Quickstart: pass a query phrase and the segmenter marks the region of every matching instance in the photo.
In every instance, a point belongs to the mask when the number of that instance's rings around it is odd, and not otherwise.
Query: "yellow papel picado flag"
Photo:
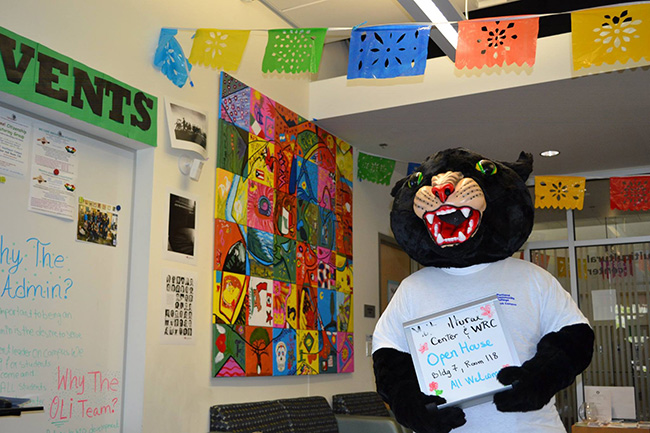
[[[575,209],[582,210],[584,202],[585,182],[587,180],[583,177],[561,176],[536,176],[535,181],[535,208],[554,208]]]
[[[632,4],[621,6],[586,10],[572,13],[572,36],[573,64],[574,70],[605,64],[614,64],[618,61],[623,65],[630,60],[637,61],[644,57],[650,61],[650,4]]]
[[[233,71],[237,70],[241,61],[250,34],[250,30],[231,30],[209,29],[198,29],[195,34],[192,48],[188,61],[193,64],[197,64],[227,71]]]

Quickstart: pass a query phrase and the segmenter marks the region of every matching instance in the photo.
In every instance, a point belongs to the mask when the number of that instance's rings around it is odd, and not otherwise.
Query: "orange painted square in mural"
[[[259,327],[254,327],[248,326],[245,333],[246,343],[246,376],[271,376],[273,373],[272,338],[272,332],[273,328]]]

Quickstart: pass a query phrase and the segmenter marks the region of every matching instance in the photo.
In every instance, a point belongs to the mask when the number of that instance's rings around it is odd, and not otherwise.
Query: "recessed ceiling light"
[[[560,154],[560,152],[556,150],[548,150],[540,153],[541,156],[546,157],[552,157],[556,156]]]

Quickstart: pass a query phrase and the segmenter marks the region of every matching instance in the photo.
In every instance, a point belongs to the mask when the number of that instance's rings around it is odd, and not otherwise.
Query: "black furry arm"
[[[377,390],[383,399],[390,407],[399,423],[420,433],[448,433],[451,429],[461,426],[466,422],[464,412],[459,407],[451,407],[439,409],[435,406],[446,402],[443,398],[436,396],[428,396],[421,392],[410,354],[387,348],[383,348],[373,352],[373,365]]]
[[[547,334],[538,342],[536,355],[519,367],[507,367],[498,372],[497,379],[504,385],[513,385],[513,389],[494,394],[494,402],[498,410],[504,412],[525,412],[540,409],[549,402],[556,393],[570,385],[574,381],[576,376],[586,369],[590,363],[593,355],[594,333],[588,324],[577,324],[564,327],[558,331]]]

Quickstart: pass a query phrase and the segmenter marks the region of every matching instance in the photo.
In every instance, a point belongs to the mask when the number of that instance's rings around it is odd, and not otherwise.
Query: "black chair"
[[[334,413],[339,414],[379,417],[390,417],[394,419],[393,415],[377,392],[371,391],[367,392],[362,392],[338,394],[332,396],[333,409]],[[412,430],[400,425],[401,429],[403,433],[412,433]]]

